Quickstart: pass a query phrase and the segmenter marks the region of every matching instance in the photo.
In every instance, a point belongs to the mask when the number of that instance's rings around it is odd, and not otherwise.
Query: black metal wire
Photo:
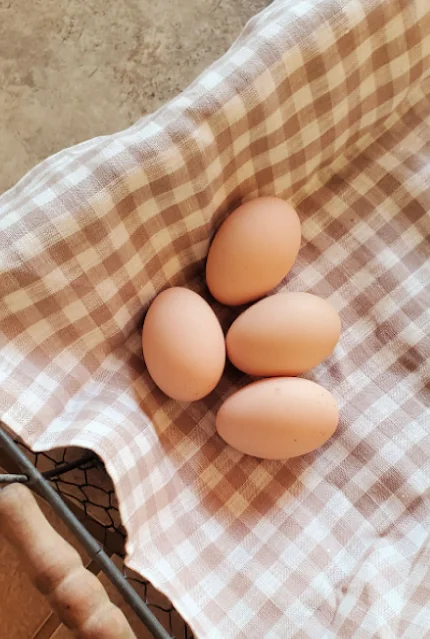
[[[52,469],[53,470],[43,472],[42,474],[45,479],[51,479],[55,477],[59,476],[72,470],[79,468],[83,465],[95,459],[95,455],[92,453],[87,453],[74,461],[66,464],[62,464],[56,468]]]
[[[95,455],[92,453],[86,453],[73,462],[61,464],[57,467],[51,470],[47,471],[41,473],[45,479],[51,480],[52,479],[60,476],[72,470],[79,468],[83,465],[95,459]],[[19,483],[28,483],[29,479],[27,475],[9,474],[0,474],[0,484]]]
[[[45,478],[35,467],[4,430],[0,426],[0,445],[6,453],[17,465],[24,475],[14,475],[20,478],[26,477],[28,485],[40,495],[46,499],[53,509],[75,535],[87,552],[122,595],[126,601],[153,635],[155,639],[172,639],[172,637],[149,609],[103,549],[66,505],[58,494]]]

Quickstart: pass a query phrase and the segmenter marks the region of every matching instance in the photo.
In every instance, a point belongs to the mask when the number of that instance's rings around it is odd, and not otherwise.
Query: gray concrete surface
[[[265,0],[0,0],[0,193],[14,184],[27,170],[52,153],[94,136],[113,132],[126,127],[180,92],[207,66],[226,51],[248,19],[267,4]]]

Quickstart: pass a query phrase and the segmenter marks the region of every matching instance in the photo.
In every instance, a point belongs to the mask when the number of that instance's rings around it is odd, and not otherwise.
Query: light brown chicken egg
[[[181,401],[192,401],[200,399],[210,393],[216,386],[222,374],[225,363],[225,345],[223,332],[216,316],[205,300],[193,291],[178,286],[166,290],[156,297],[150,307],[145,318],[142,333],[142,345],[145,362],[149,373],[156,385],[169,397]]]
[[[206,267],[206,279],[208,287],[213,296],[221,303],[232,306],[244,304],[262,297],[279,284],[289,271],[296,260],[301,240],[300,220],[296,212],[285,200],[273,197],[261,197],[247,202],[231,213],[218,230],[210,247]]]
[[[236,367],[250,375],[262,377],[298,375],[313,368],[330,355],[339,339],[341,328],[340,316],[329,302],[315,295],[303,292],[283,292],[263,299],[247,309],[233,322],[226,336],[227,356]]]
[[[261,380],[246,386],[229,397],[221,406],[216,417],[216,427],[219,434],[229,445],[241,452],[255,457],[273,460],[282,460],[303,455],[312,451],[323,445],[335,432],[338,422],[338,410],[335,399],[326,389],[311,381],[301,378],[288,377]]]

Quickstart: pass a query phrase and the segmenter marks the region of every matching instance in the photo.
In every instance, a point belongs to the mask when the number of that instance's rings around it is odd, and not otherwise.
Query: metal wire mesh
[[[22,442],[16,441],[17,444],[35,466],[49,481],[88,530],[103,546],[108,553],[124,558],[124,544],[126,534],[121,522],[117,501],[113,485],[100,459],[92,453],[76,448],[58,449],[53,451],[36,453],[32,451]],[[126,567],[122,566],[124,575],[168,632],[176,639],[193,639],[192,632],[168,599],[148,582]]]

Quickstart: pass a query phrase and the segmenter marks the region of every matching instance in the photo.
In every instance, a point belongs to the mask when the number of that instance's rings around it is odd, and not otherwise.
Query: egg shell
[[[341,323],[339,315],[329,302],[315,295],[303,292],[284,292],[265,298],[246,310],[233,322],[226,336],[227,355],[231,362],[239,369],[251,375],[264,377],[297,375],[313,368],[330,355],[339,339],[341,328]]]
[[[244,304],[262,297],[279,284],[294,264],[300,247],[301,237],[300,221],[296,212],[286,201],[273,197],[262,197],[247,202],[231,213],[219,229],[214,238],[209,251],[206,267],[206,279],[208,287],[213,296],[221,303],[234,306]]]
[[[200,399],[210,393],[216,386],[222,374],[225,364],[225,345],[223,332],[216,316],[206,301],[193,291],[178,286],[166,290],[156,297],[150,307],[145,318],[142,333],[142,345],[145,362],[149,373],[156,385],[168,396],[179,401],[192,401]]]
[[[221,406],[216,417],[216,427],[219,434],[229,445],[241,452],[256,457],[273,460],[287,459],[308,453],[323,445],[335,432],[339,417],[336,402],[330,392],[314,382],[300,378],[272,378],[254,382],[231,395]]]

